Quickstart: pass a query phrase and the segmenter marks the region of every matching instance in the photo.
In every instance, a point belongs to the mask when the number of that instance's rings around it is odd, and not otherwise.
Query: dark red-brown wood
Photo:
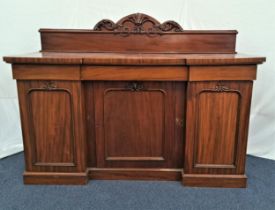
[[[64,30],[51,30],[43,29],[45,30],[40,30],[42,43],[42,51],[47,52],[125,52],[160,53],[160,52],[171,53],[235,53],[235,45],[236,33],[230,31],[226,32],[212,31],[197,31],[199,32],[190,31],[160,35],[152,35],[155,37],[147,36],[142,36],[139,34],[133,34],[126,37],[122,35],[108,32],[102,32],[71,30],[68,31]]]
[[[43,172],[47,175],[53,172],[73,172],[86,173],[86,139],[84,127],[84,111],[82,105],[82,86],[80,82],[71,82],[67,81],[63,82],[57,81],[17,81],[18,88],[20,108],[24,145],[26,168],[28,176],[28,181],[31,177],[35,177],[35,172]]]
[[[48,52],[37,52],[33,53],[15,56],[5,56],[4,59],[6,62],[16,64],[46,64],[71,65],[75,64],[79,65],[83,64],[88,65],[102,65],[107,66],[111,65],[126,66],[132,65],[139,66],[181,66],[185,65],[191,66],[195,65],[204,66],[227,65],[239,65],[260,64],[266,61],[264,57],[255,56],[251,56],[243,54],[194,54],[172,53],[129,53],[125,52],[121,53],[88,53]]]
[[[167,53],[235,53],[236,36],[237,32],[233,30],[213,31],[193,31],[183,30],[179,24],[173,21],[167,21],[161,24],[155,19],[147,15],[139,13],[135,13],[123,18],[116,23],[110,20],[103,20],[97,23],[93,30],[66,30],[40,29],[42,49],[43,52],[124,52],[159,53],[163,52]]]
[[[17,80],[19,102],[24,145],[25,162],[24,183],[29,184],[86,184],[88,179],[181,180],[185,186],[214,187],[246,187],[245,162],[249,117],[253,80],[256,80],[257,66],[265,61],[264,57],[235,54],[236,31],[187,31],[174,21],[159,22],[148,15],[137,13],[125,17],[116,22],[106,19],[99,21],[92,30],[76,30],[40,29],[42,51],[25,55],[4,57],[5,62],[12,63],[13,78]]]
[[[184,173],[191,174],[240,174],[244,174],[244,164],[247,139],[249,115],[252,87],[252,81],[223,81],[216,81],[214,82],[188,82],[186,128],[186,143],[185,148],[186,156],[184,168]]]
[[[96,135],[97,167],[146,167],[169,168],[180,168],[183,164],[183,125],[178,122],[183,122],[184,116],[183,112],[184,108],[185,94],[185,87],[184,83],[170,82],[97,82],[92,85],[94,90]],[[87,92],[92,91],[88,87]],[[178,105],[181,109],[176,109]]]

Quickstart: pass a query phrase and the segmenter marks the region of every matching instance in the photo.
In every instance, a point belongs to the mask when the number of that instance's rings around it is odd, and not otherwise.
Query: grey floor
[[[213,210],[225,210],[229,209],[236,210],[275,210],[275,161],[248,156],[247,161],[248,188],[242,189],[194,188],[184,187],[178,182],[137,181],[90,181],[88,185],[84,186],[69,186],[23,185],[22,180],[22,173],[24,169],[23,153],[21,153],[0,160],[0,209],[7,210],[13,209],[40,210],[44,209],[51,210],[59,209],[63,210],[92,209],[143,209],[155,209],[159,210],[164,209],[185,209],[190,210],[194,209]]]

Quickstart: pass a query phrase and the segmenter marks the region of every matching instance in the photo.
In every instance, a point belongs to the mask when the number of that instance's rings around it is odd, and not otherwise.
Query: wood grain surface
[[[106,19],[99,21],[92,30],[40,29],[42,51],[33,53],[13,56],[4,56],[4,61],[12,64],[13,78],[17,80],[17,85],[24,146],[25,163],[24,184],[86,184],[88,179],[181,180],[185,186],[210,187],[246,187],[245,162],[248,133],[249,117],[253,80],[256,80],[257,64],[265,63],[266,57],[236,53],[236,30],[217,30],[207,31],[187,30],[174,21],[160,22],[150,16],[140,13],[135,13],[122,18],[116,22]]]

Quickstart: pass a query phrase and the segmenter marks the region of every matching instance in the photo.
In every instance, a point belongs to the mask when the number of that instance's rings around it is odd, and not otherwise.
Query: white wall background
[[[251,112],[248,153],[253,155],[275,159],[275,12],[275,0],[269,0],[171,0],[167,1],[155,0],[141,0],[137,1],[121,0],[112,1],[107,0],[0,0],[0,56],[17,54],[36,51],[40,50],[40,44],[38,28],[93,28],[97,21],[106,18],[116,21],[126,15],[137,12],[142,12],[154,17],[162,22],[169,19],[177,21],[186,29],[235,29],[239,31],[237,42],[237,52],[266,56],[268,61],[259,67],[257,80],[254,85],[253,101]],[[0,65],[0,158],[23,150],[17,97],[16,84],[12,79],[11,66],[4,63],[1,58]]]

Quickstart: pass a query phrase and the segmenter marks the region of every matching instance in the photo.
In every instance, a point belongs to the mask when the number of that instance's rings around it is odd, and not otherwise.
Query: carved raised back
[[[235,44],[237,31],[232,30],[232,31],[225,30],[221,31],[204,31],[184,30],[179,24],[174,21],[166,21],[162,23],[147,15],[140,13],[136,13],[124,17],[115,23],[112,20],[106,19],[101,20],[95,25],[93,30],[72,30],[50,29],[40,29],[42,48],[42,52],[113,52],[126,53],[130,52],[143,53],[235,53]]]
[[[182,32],[183,30],[181,26],[179,24],[174,21],[166,21],[162,24],[158,21],[152,17],[145,14],[140,13],[136,13],[127,16],[121,19],[116,23],[112,22],[114,21],[108,19],[104,19],[100,21],[95,25],[94,30],[97,31],[110,31],[119,32],[128,35],[132,33],[139,33],[158,34],[166,32]]]

